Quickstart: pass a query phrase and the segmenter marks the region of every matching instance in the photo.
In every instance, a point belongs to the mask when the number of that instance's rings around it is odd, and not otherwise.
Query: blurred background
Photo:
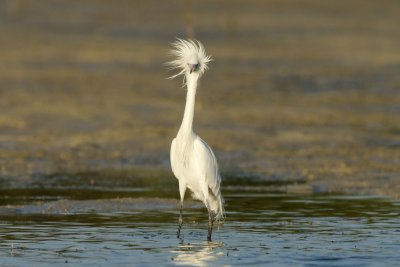
[[[169,146],[179,127],[183,113],[185,94],[181,81],[165,79],[172,74],[163,64],[170,59],[168,53],[175,38],[193,37],[201,41],[214,60],[202,81],[197,98],[195,120],[195,129],[215,150],[223,176],[223,189],[251,187],[262,190],[296,193],[340,193],[378,195],[400,198],[400,2],[396,0],[381,0],[320,1],[314,0],[189,1],[27,0],[0,0],[0,189],[31,188],[99,187],[178,186],[169,166]]]

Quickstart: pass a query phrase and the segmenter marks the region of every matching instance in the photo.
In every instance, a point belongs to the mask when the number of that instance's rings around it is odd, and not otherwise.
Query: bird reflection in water
[[[196,243],[180,244],[176,250],[172,251],[172,253],[176,254],[172,257],[173,261],[176,265],[193,266],[209,266],[213,262],[225,254],[218,248],[221,248],[225,245],[221,242],[204,242],[202,243]]]

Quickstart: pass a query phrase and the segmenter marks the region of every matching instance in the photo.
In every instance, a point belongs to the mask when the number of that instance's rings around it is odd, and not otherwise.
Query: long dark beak
[[[194,71],[196,71],[199,66],[198,62],[197,64],[188,64],[190,70],[190,74]]]

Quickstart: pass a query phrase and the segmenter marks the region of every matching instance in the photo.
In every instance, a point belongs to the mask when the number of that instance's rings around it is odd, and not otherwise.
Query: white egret
[[[183,75],[187,90],[187,96],[183,119],[179,130],[171,145],[170,156],[172,170],[179,182],[180,202],[180,209],[179,224],[177,233],[178,239],[180,236],[180,232],[183,222],[182,216],[183,202],[187,187],[192,191],[193,198],[197,199],[203,202],[208,211],[208,231],[207,240],[211,241],[212,230],[214,220],[219,220],[223,219],[224,213],[224,200],[221,194],[220,186],[221,180],[215,155],[207,143],[200,138],[193,130],[193,122],[196,91],[199,79],[208,67],[207,65],[211,60],[210,56],[206,55],[203,45],[198,41],[177,39],[173,46],[172,55],[176,57],[173,61],[166,63],[173,69],[178,69],[179,71],[173,78]]]

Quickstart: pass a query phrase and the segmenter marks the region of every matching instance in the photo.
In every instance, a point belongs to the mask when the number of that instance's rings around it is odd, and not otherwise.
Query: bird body
[[[224,210],[223,206],[224,202],[220,189],[221,179],[215,155],[207,143],[200,138],[193,130],[193,123],[195,100],[198,80],[207,68],[207,64],[211,59],[205,53],[204,48],[200,42],[188,41],[178,39],[174,44],[173,55],[178,58],[168,64],[172,67],[180,69],[180,72],[172,77],[173,78],[183,74],[187,89],[187,95],[185,108],[182,123],[177,135],[172,141],[170,155],[172,170],[179,182],[179,189],[181,200],[181,205],[178,232],[178,238],[182,224],[182,210],[185,193],[187,188],[191,190],[194,198],[202,201],[207,208],[209,213],[208,236],[208,240],[211,241],[212,224],[215,219],[220,220],[224,217]]]

